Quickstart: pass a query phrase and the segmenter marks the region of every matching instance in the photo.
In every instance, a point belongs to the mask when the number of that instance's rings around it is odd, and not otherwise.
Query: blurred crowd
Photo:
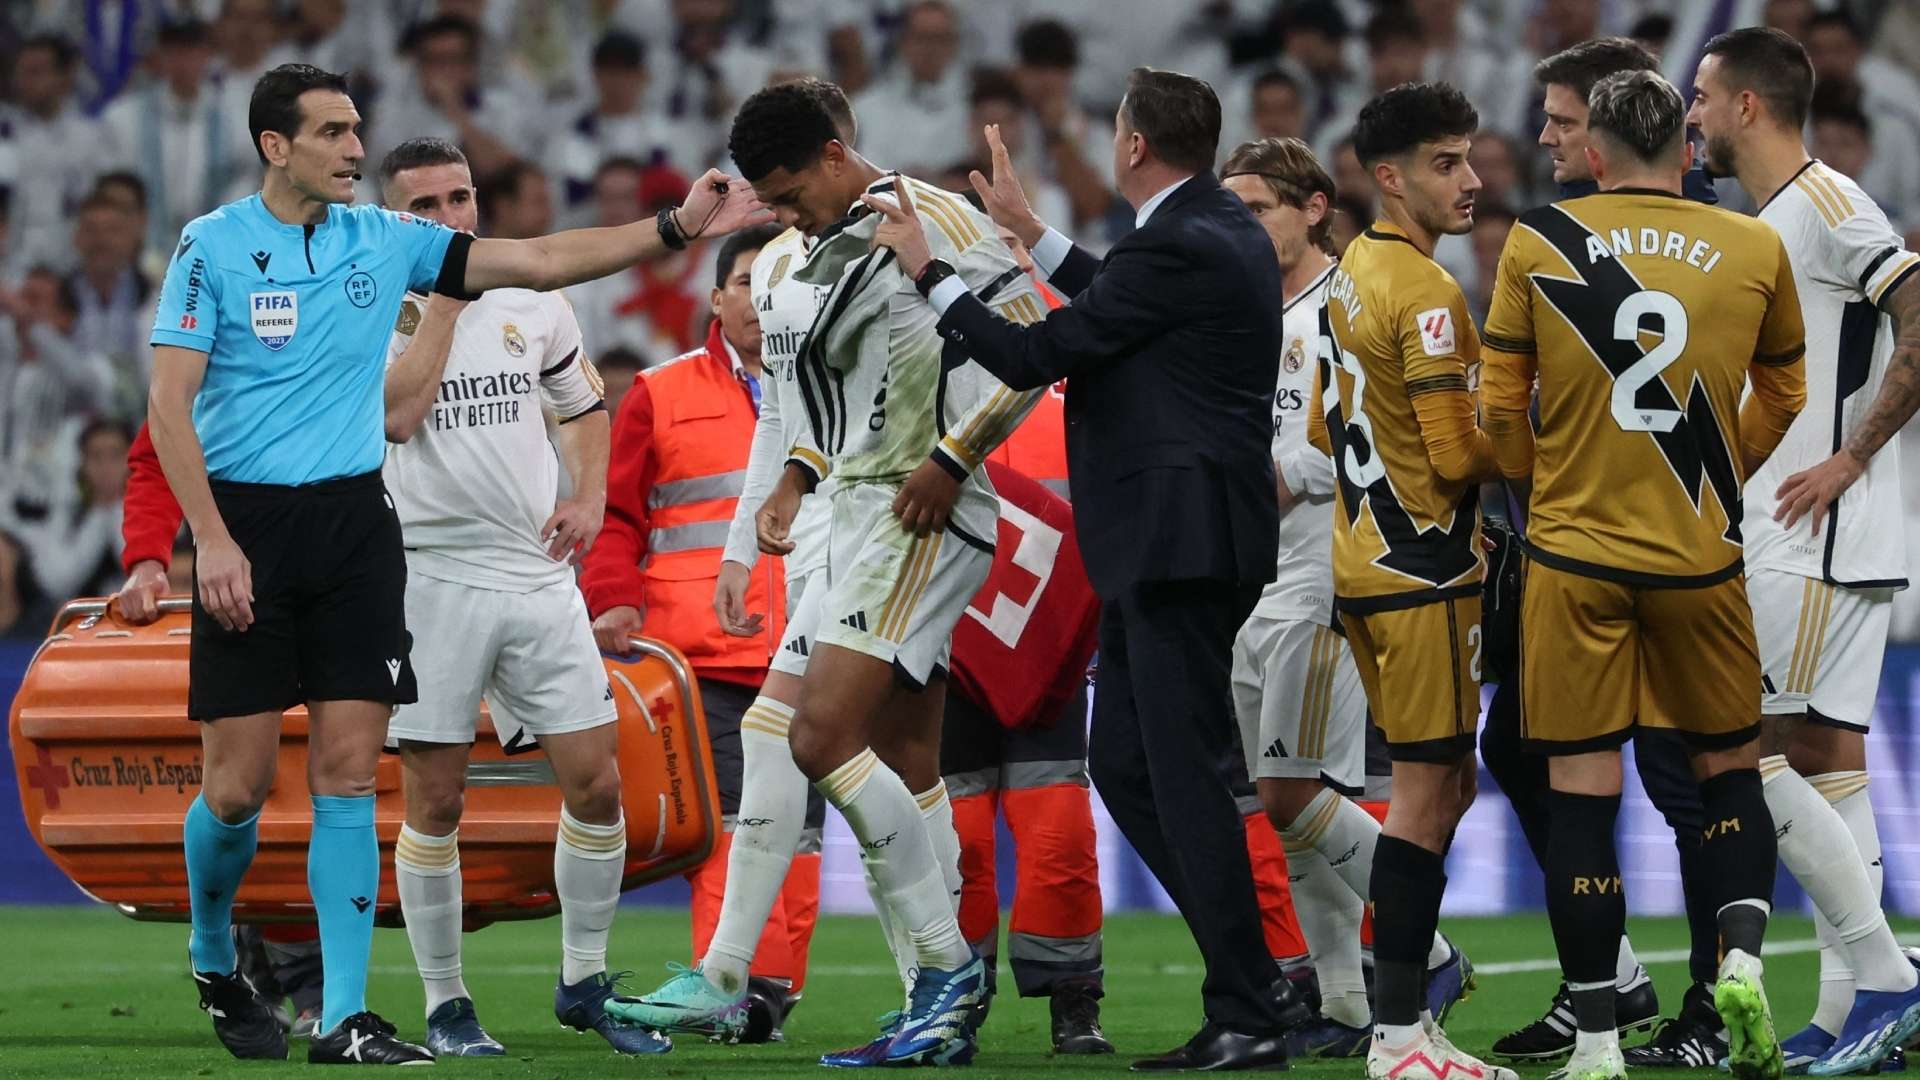
[[[1110,187],[1113,116],[1128,68],[1144,63],[1208,79],[1224,103],[1223,151],[1248,137],[1299,136],[1315,147],[1341,188],[1335,235],[1340,244],[1372,220],[1371,193],[1346,136],[1359,106],[1374,93],[1411,78],[1447,79],[1466,90],[1482,117],[1471,160],[1483,182],[1474,234],[1446,240],[1438,254],[1483,313],[1498,252],[1517,213],[1554,197],[1530,70],[1535,59],[1602,33],[1633,36],[1664,57],[1667,77],[1686,87],[1703,40],[1731,26],[1768,23],[1807,45],[1820,81],[1808,133],[1817,156],[1860,181],[1920,248],[1920,5],[1897,0],[844,0],[0,0],[0,299],[0,632],[38,634],[57,600],[116,588],[126,443],[144,415],[154,289],[183,224],[216,205],[257,191],[261,170],[246,129],[253,79],[292,59],[351,73],[369,159],[362,200],[379,199],[371,181],[380,155],[405,138],[434,134],[458,141],[474,165],[486,234],[521,238],[568,226],[623,223],[682,199],[690,177],[726,160],[726,132],[735,104],[759,85],[804,73],[833,79],[852,94],[867,158],[961,190],[986,156],[981,126],[998,123],[1040,215],[1098,250],[1133,225],[1133,213]],[[698,243],[686,253],[570,290],[589,349],[615,394],[639,371],[704,340],[711,253]],[[1920,435],[1906,449],[1909,502],[1920,519]],[[1905,603],[1904,635],[1920,637],[1920,602]],[[1734,185],[1721,183],[1727,205],[1748,210]]]

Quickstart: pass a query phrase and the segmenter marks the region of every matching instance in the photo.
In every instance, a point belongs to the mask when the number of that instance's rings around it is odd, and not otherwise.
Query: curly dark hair
[[[754,183],[780,167],[794,173],[818,162],[827,143],[841,138],[833,117],[818,90],[801,83],[784,83],[765,87],[747,98],[734,117],[728,140],[729,152],[745,179]]]
[[[1361,108],[1352,136],[1355,153],[1362,165],[1369,166],[1380,160],[1404,154],[1422,144],[1446,138],[1468,136],[1478,129],[1478,114],[1461,90],[1445,82],[1399,84],[1369,101]]]

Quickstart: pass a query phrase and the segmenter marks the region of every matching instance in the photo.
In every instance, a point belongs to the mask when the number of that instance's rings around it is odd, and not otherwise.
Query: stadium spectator
[[[1814,0],[1766,0],[1762,15],[1762,24],[1782,31],[1802,42],[1806,42],[1812,20],[1819,10]]]
[[[1075,76],[1080,64],[1079,41],[1066,24],[1053,19],[1041,19],[1022,25],[1015,40],[1017,61],[1011,75],[1035,123],[1033,127],[1040,140],[1039,152],[1029,156],[1037,173],[1057,186],[1068,198],[1076,226],[1093,222],[1113,208],[1117,197],[1094,163],[1104,164],[1111,153],[1112,121],[1097,118],[1081,107],[1074,97]],[[975,122],[973,135],[978,139],[980,124]]]
[[[14,56],[12,78],[14,104],[0,113],[0,139],[10,142],[14,161],[11,251],[13,273],[38,264],[64,266],[70,261],[68,242],[72,231],[68,217],[88,190],[101,157],[103,130],[97,121],[84,115],[75,101],[76,51],[70,42],[50,35],[26,39]]]
[[[1649,51],[1657,59],[1664,56],[1674,33],[1675,25],[1671,16],[1663,13],[1653,13],[1637,19],[1628,30],[1626,36]]]
[[[563,182],[563,201],[569,216],[588,217],[599,169],[616,154],[646,162],[670,162],[684,170],[699,169],[707,163],[692,159],[699,140],[687,136],[645,105],[649,80],[644,43],[631,35],[619,30],[606,35],[594,47],[591,58],[592,104],[577,114],[555,142],[554,164]]]
[[[490,176],[515,159],[543,160],[545,140],[541,115],[533,104],[480,81],[481,31],[473,22],[455,15],[442,15],[415,26],[408,34],[403,48],[412,76],[398,78],[383,101],[369,154],[376,158],[404,139],[428,136],[445,138],[458,144],[468,156],[476,176]]]
[[[393,23],[392,5],[381,0],[295,0],[287,40],[288,50],[322,69],[349,73],[350,82],[357,84],[356,92],[372,92],[378,88],[379,73],[392,69],[398,34]]]
[[[72,503],[77,459],[75,433],[82,416],[105,410],[110,399],[114,372],[106,358],[84,351],[72,335],[78,318],[73,288],[55,270],[42,266],[29,271],[16,291],[0,290],[0,312],[12,326],[0,325],[0,488],[6,496],[0,504],[0,522],[40,522]]]
[[[1256,78],[1252,84],[1249,107],[1249,117],[1254,138],[1273,138],[1304,137],[1306,133],[1304,102],[1298,81],[1284,70],[1276,68],[1268,70]]]
[[[968,75],[960,59],[960,19],[946,0],[921,0],[906,9],[897,43],[896,63],[852,102],[856,113],[862,120],[863,149],[883,165],[918,175],[947,163],[956,147],[968,141]]]
[[[20,528],[19,538],[29,547],[34,578],[42,592],[60,602],[73,597],[110,595],[118,586],[120,575],[122,505],[129,475],[128,454],[133,432],[123,420],[101,419],[90,422],[78,431],[78,497],[40,523]]]
[[[1512,138],[1503,132],[1484,128],[1473,137],[1469,161],[1483,183],[1477,200],[1485,203],[1510,207],[1534,205],[1535,201]]]
[[[1858,23],[1844,10],[1823,11],[1810,18],[1803,40],[1813,65],[1817,84],[1833,101],[1850,95],[1861,114],[1871,117],[1878,136],[1874,141],[1877,151],[1865,172],[1850,174],[1877,201],[1908,210],[1920,205],[1920,78],[1886,59],[1867,54],[1865,37]]]
[[[1508,234],[1518,217],[1508,202],[1488,199],[1476,201],[1473,231],[1470,236],[1475,270],[1472,286],[1466,290],[1469,307],[1477,323],[1483,323],[1490,304],[1500,255]],[[1475,149],[1480,145],[1476,138]]]
[[[281,21],[276,0],[220,0],[218,17],[212,25],[213,39],[219,54],[220,91],[222,95],[221,112],[226,124],[243,127],[249,111],[252,87],[259,77],[272,67],[295,58],[290,51],[280,48],[285,24]],[[259,172],[249,172],[249,179],[258,180]]]
[[[1429,81],[1444,81],[1460,87],[1475,104],[1482,118],[1482,130],[1513,131],[1525,123],[1528,57],[1522,51],[1500,48],[1499,35],[1483,12],[1468,7],[1460,0],[1414,0],[1404,15],[1416,27],[1424,42],[1426,53],[1423,75]]]
[[[1871,173],[1875,147],[1870,120],[1857,105],[1844,96],[1815,92],[1811,107],[1809,148],[1813,155],[1835,171],[1850,178]],[[1888,216],[1896,221],[1903,220],[1913,208],[1897,202],[1897,192],[1882,192],[1867,188],[1868,193]]]
[[[653,88],[654,105],[671,120],[684,123],[703,134],[703,158],[718,157],[725,125],[741,98],[768,82],[775,65],[773,55],[752,42],[735,20],[736,0],[672,0],[670,25],[664,38],[669,44],[657,66],[658,79]]]
[[[1364,32],[1369,68],[1369,80],[1373,93],[1378,94],[1403,83],[1420,81],[1428,63],[1428,42],[1423,28],[1409,8],[1396,4],[1382,5],[1368,21]]]
[[[1306,129],[1312,133],[1317,155],[1325,160],[1328,141],[1348,129],[1366,95],[1348,62],[1346,44],[1352,29],[1340,6],[1330,0],[1307,0],[1286,10],[1280,21],[1284,65],[1296,72],[1306,100]]]
[[[148,216],[147,244],[159,250],[171,250],[185,224],[214,206],[238,196],[257,181],[258,163],[245,141],[242,119],[223,114],[233,99],[224,92],[226,77],[214,73],[215,54],[209,26],[192,20],[168,23],[160,29],[153,56],[156,78],[124,94],[109,106],[102,118],[111,135],[117,160],[144,182],[155,211]]]
[[[83,201],[75,219],[72,244],[80,265],[67,279],[75,294],[78,318],[73,337],[83,351],[107,357],[115,367],[115,388],[108,408],[115,416],[130,417],[143,413],[146,394],[148,349],[146,340],[152,317],[153,283],[138,268],[142,242],[138,219],[113,198],[96,192]]]
[[[674,357],[697,345],[705,331],[707,304],[700,292],[701,276],[696,269],[705,263],[704,245],[695,242],[687,251],[568,289],[590,355],[622,345],[643,356]],[[687,182],[681,174],[666,165],[641,166],[629,159],[617,158],[604,163],[595,180],[594,225],[611,226],[628,222],[675,204],[686,192]]]
[[[136,173],[126,170],[114,170],[99,174],[87,199],[98,197],[115,205],[128,215],[135,233],[144,238],[156,235],[149,225],[148,187]],[[178,238],[177,233],[159,245],[143,241],[138,260],[139,271],[151,281],[158,281],[164,272],[167,260]],[[0,249],[0,265],[4,264],[4,252]]]
[[[477,198],[488,236],[511,239],[523,239],[545,235],[552,230],[555,214],[551,187],[545,171],[528,159],[514,159],[487,176],[478,187]],[[635,215],[628,215],[621,223],[633,220]]]
[[[13,533],[0,528],[0,636],[33,638],[42,636],[51,619],[54,606],[34,581],[30,557],[26,548]]]
[[[1333,175],[1339,196],[1365,205],[1371,209],[1367,216],[1370,224],[1375,198],[1374,189],[1366,170],[1361,164],[1355,151],[1351,134],[1347,134],[1336,142],[1330,158],[1333,164]]]
[[[649,364],[643,355],[623,346],[614,346],[593,360],[601,375],[605,388],[604,400],[611,416],[617,417],[620,405],[631,388],[634,380]]]
[[[989,125],[996,126],[1009,152],[1024,161],[1037,159],[1043,155],[1022,153],[1030,144],[1026,102],[1013,78],[1003,69],[983,68],[974,73],[969,99],[971,108],[968,126],[970,151],[966,161],[984,163],[992,160],[983,131]],[[1075,206],[1067,193],[1057,184],[1048,179],[1036,168],[1034,174],[1021,177],[1037,213],[1054,215],[1051,220],[1071,220]]]
[[[1340,194],[1335,199],[1329,238],[1334,247],[1336,255],[1344,253],[1349,243],[1373,224],[1375,212],[1370,202],[1354,195]]]

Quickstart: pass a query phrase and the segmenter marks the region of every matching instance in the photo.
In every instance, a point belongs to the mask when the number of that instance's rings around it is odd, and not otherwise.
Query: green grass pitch
[[[285,1065],[233,1061],[216,1044],[185,973],[185,926],[136,923],[100,908],[0,908],[0,1077],[273,1077],[304,1069],[304,1043],[294,1042],[294,1060]],[[500,924],[468,936],[464,969],[485,1023],[510,1049],[505,1059],[441,1062],[435,1071],[471,1077],[768,1077],[821,1075],[816,1055],[870,1038],[873,1018],[898,1002],[898,989],[873,923],[860,917],[823,918],[813,948],[814,974],[782,1044],[729,1048],[682,1036],[668,1057],[616,1060],[598,1040],[559,1029],[550,1012],[558,946],[555,922]],[[1199,1025],[1197,956],[1182,924],[1172,917],[1128,914],[1107,921],[1105,1029],[1121,1051],[1115,1058],[1053,1058],[1049,1053],[1047,1003],[1015,998],[1005,971],[972,1077],[1111,1075],[1124,1072],[1129,1057],[1163,1051],[1185,1040]],[[1458,1044],[1480,1053],[1500,1034],[1538,1015],[1558,979],[1544,915],[1448,920],[1445,928],[1486,973],[1448,1027]],[[689,934],[684,912],[630,907],[622,911],[614,933],[613,960],[638,971],[628,982],[639,990],[655,986],[666,960],[685,960]],[[1768,987],[1783,1035],[1792,1031],[1811,1013],[1817,967],[1806,918],[1781,917],[1769,935],[1784,951],[1768,957]],[[387,929],[376,933],[370,1003],[414,1039],[422,1035],[421,993],[403,932]],[[1656,959],[1684,949],[1684,925],[1676,919],[1644,919],[1633,922],[1636,947]],[[1668,959],[1651,966],[1669,1013],[1684,986],[1684,963]],[[1294,1072],[1306,1076],[1361,1076],[1359,1062],[1295,1063]],[[1908,939],[1920,924],[1901,919],[1895,930]]]

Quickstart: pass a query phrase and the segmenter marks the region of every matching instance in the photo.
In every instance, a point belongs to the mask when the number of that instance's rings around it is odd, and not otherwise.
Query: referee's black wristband
[[[657,231],[663,243],[671,250],[678,251],[686,249],[688,245],[688,239],[681,231],[674,216],[674,208],[669,207],[661,209],[656,216]]]
[[[954,267],[944,261],[936,259],[928,263],[914,280],[915,289],[924,297],[928,297],[933,289],[941,282],[957,273]]]

